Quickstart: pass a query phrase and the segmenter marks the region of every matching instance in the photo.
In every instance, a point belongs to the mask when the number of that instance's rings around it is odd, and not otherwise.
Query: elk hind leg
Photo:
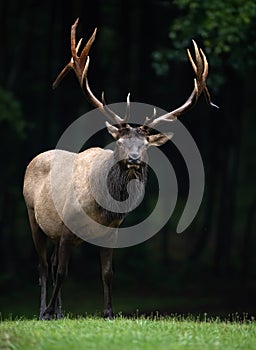
[[[39,260],[39,283],[41,287],[41,293],[40,308],[39,319],[42,319],[46,308],[46,300],[48,271],[47,254],[47,237],[36,222],[34,211],[33,209],[28,209],[28,213],[32,234],[32,236]]]
[[[51,268],[52,276],[53,286],[55,289],[56,283],[57,273],[58,265],[59,257],[58,259],[59,251],[59,246],[60,242],[59,241],[55,243],[55,248],[51,257]],[[64,317],[64,315],[62,311],[62,305],[61,294],[61,290],[59,290],[57,298],[55,304],[55,313],[58,319],[60,319]]]
[[[54,289],[49,303],[43,315],[43,320],[50,320],[54,318],[55,312],[55,308],[58,298],[59,298],[62,285],[67,276],[68,269],[68,265],[72,244],[72,242],[74,235],[66,229],[62,235],[59,243],[58,254],[58,260],[55,281]]]

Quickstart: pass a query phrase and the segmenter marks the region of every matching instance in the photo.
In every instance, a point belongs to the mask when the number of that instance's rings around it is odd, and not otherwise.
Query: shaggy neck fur
[[[140,202],[144,195],[145,187],[147,180],[147,167],[146,163],[142,163],[139,169],[127,169],[127,168],[123,161],[117,161],[118,157],[115,151],[107,162],[107,164],[102,164],[101,171],[98,175],[94,177],[94,181],[98,184],[96,188],[100,191],[99,195],[102,199],[107,198],[106,190],[113,199],[115,200],[111,203],[113,210],[111,211],[104,208],[99,204],[99,209],[106,220],[106,225],[116,220],[122,220],[127,215],[130,210],[129,209],[125,212],[120,213],[120,202],[127,201],[126,208],[136,207]],[[107,186],[102,186],[102,179],[107,181]],[[132,180],[138,180],[136,181],[130,181]],[[116,211],[114,210],[116,205]]]

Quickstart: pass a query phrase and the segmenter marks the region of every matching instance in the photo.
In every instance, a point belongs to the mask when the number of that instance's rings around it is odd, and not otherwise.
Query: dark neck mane
[[[144,196],[145,187],[147,180],[147,164],[143,162],[139,169],[127,169],[123,161],[116,161],[115,152],[113,154],[98,166],[98,163],[93,170],[93,174],[92,178],[94,191],[97,191],[97,196],[94,196],[102,221],[106,226],[111,225],[116,221],[116,222],[121,220],[140,203]],[[120,213],[122,207],[126,209]],[[96,198],[100,199],[99,203]],[[110,201],[112,197],[114,201]],[[100,203],[104,203],[103,207]],[[107,204],[109,200],[111,203]]]
[[[143,163],[141,167],[137,170],[127,169],[123,162],[122,161],[116,162],[110,170],[107,179],[107,184],[109,192],[113,199],[120,202],[127,201],[128,203],[127,207],[136,207],[140,202],[144,195],[145,186],[147,181],[147,164]],[[126,212],[122,213],[109,211],[102,208],[109,221],[115,220],[122,219],[129,213]],[[138,180],[136,181],[130,181],[132,180]]]
[[[114,199],[118,201],[123,201],[129,199],[129,194],[127,188],[127,186],[131,180],[139,180],[132,182],[132,190],[130,190],[130,200],[135,201],[138,196],[140,196],[142,187],[144,189],[147,179],[147,168],[146,164],[143,164],[140,169],[136,170],[127,170],[122,162],[117,162],[111,169],[109,173],[107,181],[109,192]]]

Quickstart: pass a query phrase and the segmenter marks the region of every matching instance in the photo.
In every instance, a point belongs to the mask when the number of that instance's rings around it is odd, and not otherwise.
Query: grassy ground
[[[120,316],[113,321],[104,320],[99,317],[88,316],[84,318],[78,318],[74,319],[68,318],[56,321],[43,321],[19,319],[15,320],[3,320],[0,324],[0,350],[7,350],[81,350],[85,349],[106,350],[104,349],[115,350],[181,350],[185,349],[194,350],[201,350],[220,349],[230,350],[241,349],[245,350],[256,349],[256,325],[255,321],[247,320],[240,322],[236,321],[232,322],[216,320],[202,320],[185,317],[146,318],[144,317],[127,318]]]

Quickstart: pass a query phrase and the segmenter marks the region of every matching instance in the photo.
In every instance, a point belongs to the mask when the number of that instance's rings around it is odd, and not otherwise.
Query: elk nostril
[[[138,153],[131,153],[130,155],[129,153],[128,162],[137,164],[140,163],[140,154]]]

